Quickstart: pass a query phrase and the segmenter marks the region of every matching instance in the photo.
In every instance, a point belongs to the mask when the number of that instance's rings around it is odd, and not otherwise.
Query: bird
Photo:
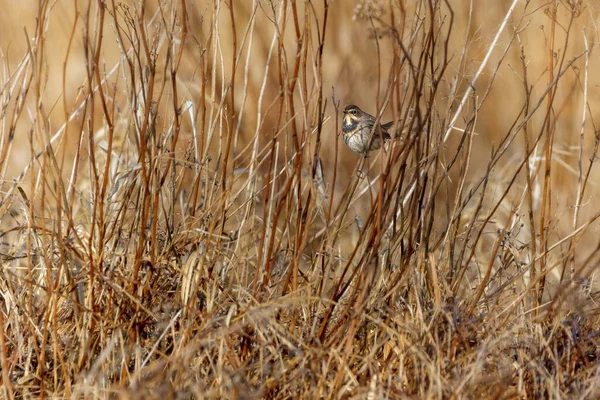
[[[367,158],[370,151],[381,149],[383,143],[392,138],[387,130],[392,127],[394,121],[383,124],[377,124],[376,130],[373,128],[377,118],[364,111],[355,105],[348,105],[343,112],[342,131],[345,144],[354,152],[362,155]]]

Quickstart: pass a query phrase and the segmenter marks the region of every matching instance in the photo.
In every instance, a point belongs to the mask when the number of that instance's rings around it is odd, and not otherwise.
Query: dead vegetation
[[[361,1],[186,1],[149,4],[75,1],[68,7],[40,0],[26,25],[13,39],[24,46],[3,49],[1,133],[0,257],[2,398],[64,397],[235,398],[597,398],[600,393],[597,361],[599,336],[597,265],[600,261],[597,193],[598,111],[597,3],[577,0],[544,2],[516,0],[483,7],[479,2],[371,0]],[[395,125],[395,138],[386,149],[364,160],[347,150],[339,137],[340,107],[352,103]]]

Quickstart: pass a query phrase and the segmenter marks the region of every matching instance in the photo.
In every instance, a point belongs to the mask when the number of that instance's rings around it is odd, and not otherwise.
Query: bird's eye
[[[354,115],[357,115],[357,110],[353,110],[350,112]]]

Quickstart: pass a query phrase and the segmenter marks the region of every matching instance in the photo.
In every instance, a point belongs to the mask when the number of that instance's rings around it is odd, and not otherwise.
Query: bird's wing
[[[393,121],[392,121],[385,124],[381,125],[383,129],[382,130],[382,138],[386,141],[392,138],[388,131],[392,126],[393,125]]]
[[[374,134],[374,136],[380,137],[385,141],[391,139],[391,137],[389,133],[385,127],[385,125],[378,125],[378,127]]]

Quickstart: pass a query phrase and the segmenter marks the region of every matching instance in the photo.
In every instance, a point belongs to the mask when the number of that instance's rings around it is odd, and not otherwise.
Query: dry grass
[[[2,398],[64,397],[233,398],[598,398],[599,287],[596,270],[600,262],[598,179],[599,110],[598,5],[591,0],[489,2],[484,8],[479,1],[185,1],[148,4],[74,1],[70,4],[40,2],[4,5],[2,50],[0,135],[0,257]],[[339,137],[340,109],[351,102],[395,124],[396,140],[365,162],[347,149]]]

